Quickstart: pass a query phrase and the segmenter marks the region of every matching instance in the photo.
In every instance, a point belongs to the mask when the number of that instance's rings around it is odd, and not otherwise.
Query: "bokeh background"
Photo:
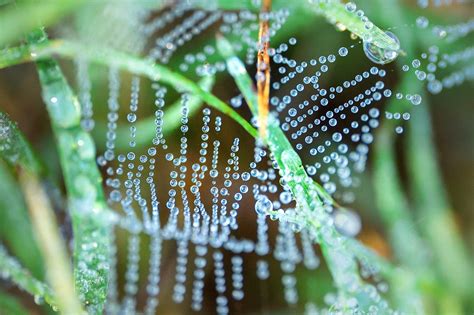
[[[472,81],[437,95],[430,95],[423,100],[423,106],[428,106],[431,113],[436,152],[454,218],[471,255],[474,251],[474,139],[474,110],[473,85]],[[62,183],[62,176],[54,139],[46,110],[41,98],[38,77],[33,64],[24,64],[0,70],[0,109],[8,114],[19,126],[47,166],[48,176],[55,182]],[[291,47],[286,56],[297,60],[308,60],[322,55],[335,54],[341,46],[355,45],[349,57],[336,63],[324,77],[324,85],[329,86],[335,85],[369,68],[372,64],[365,56],[358,40],[352,40],[347,32],[339,32],[321,17],[303,14],[298,17],[290,17],[271,46],[275,46],[294,36],[299,43]],[[256,257],[249,256],[244,263],[245,289],[246,297],[242,303],[230,302],[231,313],[296,314],[304,310],[304,300],[323,304],[325,294],[333,290],[332,281],[324,263],[314,272],[299,267],[296,272],[301,304],[290,307],[284,302],[278,263],[272,263],[270,280],[263,282],[257,280],[254,269]],[[369,158],[367,170],[359,175],[360,185],[351,190],[355,197],[354,202],[346,205],[361,215],[362,229],[358,237],[388,259],[393,255],[384,227],[379,218],[374,199],[372,176],[372,159]],[[47,30],[52,38],[79,36],[81,29],[89,37],[91,29],[102,35],[114,37],[104,25],[114,21],[94,19],[94,13],[101,5],[89,3],[78,7],[72,12],[68,12]],[[170,242],[163,247],[162,273],[159,314],[191,314],[189,302],[174,304],[171,299],[174,281],[175,245]],[[95,125],[106,124],[108,90],[107,69],[94,65],[91,69],[92,89]],[[246,149],[253,145],[253,140],[235,123],[224,117],[226,131],[219,135],[224,147],[230,145],[234,137],[240,137],[242,142],[240,156],[243,161],[250,161],[253,151]],[[474,13],[472,5],[449,5],[440,9],[429,9],[429,14],[443,20],[443,16],[461,20],[472,19]],[[379,26],[391,28],[395,34],[399,28],[415,30],[415,23],[394,25],[385,23],[383,5],[371,7],[371,1],[356,1]],[[64,186],[60,186],[60,191],[50,190],[65,239],[70,239],[72,233],[68,216],[65,212]],[[228,75],[221,73],[212,91],[227,102],[239,92]],[[149,87],[149,81],[142,80],[138,117],[146,117],[153,114],[153,92]],[[49,312],[48,307],[36,305],[33,300],[8,283],[0,281],[0,290],[17,295],[33,314]],[[410,194],[404,157],[406,140],[405,133],[397,136],[397,161],[406,193]],[[207,272],[203,313],[213,313],[216,294],[213,283],[213,272]],[[117,231],[117,240],[119,264],[119,274],[125,272],[126,242],[126,232]],[[215,30],[211,30],[182,47],[186,53],[214,39]],[[399,66],[392,64],[383,67],[389,72],[388,85],[395,88],[400,78]],[[130,74],[121,73],[122,83],[121,102],[126,105],[129,99]],[[255,217],[250,199],[242,206],[249,214],[241,213],[241,223],[247,220],[252,227]],[[68,61],[60,61],[73,87],[76,73],[75,65]],[[407,15],[416,17],[420,11],[414,2],[405,1],[403,7]],[[199,138],[199,122],[191,122],[190,143]],[[142,262],[148,261],[147,240],[142,239]],[[176,67],[180,58],[180,52],[168,63],[171,68]],[[167,136],[170,145],[179,135],[178,131]],[[167,96],[171,104],[178,96],[171,91]],[[246,118],[250,118],[249,112],[243,106],[239,110]],[[143,302],[145,292],[142,287],[138,303]],[[126,116],[128,106],[122,106],[121,117]],[[0,225],[4,232],[16,227]],[[0,209],[0,221],[5,213],[9,208]],[[254,76],[255,69],[250,65],[247,70]],[[277,232],[275,225],[269,229],[273,235]],[[252,235],[252,230],[244,231],[242,233]],[[104,146],[98,143],[99,153]],[[28,257],[33,261],[40,257]],[[94,135],[100,142],[100,135]]]

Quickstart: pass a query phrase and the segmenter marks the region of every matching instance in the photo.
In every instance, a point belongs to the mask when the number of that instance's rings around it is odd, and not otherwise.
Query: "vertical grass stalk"
[[[73,93],[56,62],[50,58],[41,58],[36,61],[42,92],[42,96],[47,108],[51,121],[54,134],[57,141],[61,165],[67,190],[69,211],[72,221],[74,236],[74,276],[77,290],[80,298],[91,314],[98,314],[102,312],[107,295],[107,288],[109,268],[109,254],[112,219],[111,213],[107,207],[102,187],[102,179],[95,162],[95,147],[91,136],[80,127],[80,108],[77,98]],[[28,40],[31,46],[47,43],[48,39],[42,29],[30,34]]]
[[[48,281],[55,293],[57,306],[62,314],[78,315],[83,313],[83,311],[74,289],[72,270],[66,248],[59,231],[55,216],[45,191],[41,186],[37,177],[33,174],[26,170],[20,170],[20,181],[29,210],[37,241],[41,249],[43,258],[45,262],[46,270]]]

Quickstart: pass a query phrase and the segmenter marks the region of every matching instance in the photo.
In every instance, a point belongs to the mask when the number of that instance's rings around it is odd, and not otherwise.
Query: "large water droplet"
[[[268,215],[269,212],[273,211],[273,206],[272,202],[268,199],[268,197],[262,195],[262,196],[259,197],[255,204],[255,210],[258,215]]]
[[[397,58],[400,50],[385,49],[381,48],[373,43],[372,41],[364,41],[363,46],[364,51],[367,57],[373,62],[379,64],[386,64],[391,62]],[[399,40],[394,33],[388,31],[385,33],[397,43],[397,47],[399,47]]]
[[[357,213],[350,210],[344,209],[340,209],[335,212],[334,217],[334,224],[337,230],[342,234],[351,237],[353,237],[357,235],[361,229],[361,220]]]

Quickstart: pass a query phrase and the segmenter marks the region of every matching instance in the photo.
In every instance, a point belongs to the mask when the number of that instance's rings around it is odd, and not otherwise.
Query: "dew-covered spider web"
[[[252,1],[245,9],[229,8],[221,9],[216,1],[181,1],[151,9],[132,4],[108,5],[87,13],[88,23],[80,23],[65,34],[91,45],[110,47],[143,57],[152,62],[166,65],[196,82],[205,90],[218,92],[223,89],[231,96],[224,100],[258,129],[258,120],[251,116],[246,99],[229,74],[229,64],[216,47],[216,33],[227,39],[254,81],[260,80],[256,69],[259,25],[261,18],[269,21],[271,78],[270,115],[276,119],[302,161],[306,174],[324,188],[325,194],[319,193],[318,211],[309,211],[297,203],[295,194],[288,184],[288,174],[282,174],[271,152],[262,141],[250,137],[236,122],[190,93],[179,91],[168,85],[119,70],[93,65],[86,59],[75,59],[77,91],[82,107],[82,127],[94,134],[99,150],[97,162],[103,174],[109,206],[116,212],[116,220],[106,314],[156,314],[163,305],[176,312],[229,314],[260,313],[272,308],[288,310],[287,314],[325,314],[342,305],[355,313],[361,301],[340,293],[335,285],[329,285],[324,299],[316,303],[298,292],[308,284],[297,282],[309,270],[329,269],[320,249],[321,233],[307,223],[315,220],[339,232],[336,241],[357,236],[362,226],[361,218],[352,205],[363,188],[363,176],[370,164],[371,147],[382,121],[393,120],[392,132],[402,135],[413,110],[424,104],[418,89],[396,84],[399,73],[408,73],[435,95],[474,79],[474,46],[456,45],[473,37],[474,21],[471,17],[461,24],[441,25],[418,13],[408,24],[392,26],[386,33],[398,42],[397,31],[422,32],[426,41],[424,52],[405,52],[402,41],[400,51],[381,51],[367,38],[347,40],[339,47],[309,51],[299,58],[292,53],[300,44],[298,33],[286,30],[289,20],[300,12],[296,5],[279,6],[263,16],[259,15],[260,1]],[[364,292],[370,299],[372,314],[396,312],[385,300],[390,288],[378,269],[367,260],[358,259],[359,273],[364,283],[342,278],[352,290]],[[419,13],[449,5],[473,8],[469,1],[440,1],[418,1]],[[374,25],[353,2],[345,4],[346,11],[356,12],[369,31]],[[94,96],[104,89],[108,90],[108,99],[99,99]],[[313,11],[321,1],[309,1],[306,10]],[[270,295],[269,287],[280,286],[279,296]],[[106,78],[108,86],[97,85],[101,78]],[[336,257],[338,264],[345,265],[345,257]],[[345,26],[331,20],[341,32]],[[403,58],[401,63],[391,63],[396,57]],[[315,29],[314,40],[318,42],[318,33]]]

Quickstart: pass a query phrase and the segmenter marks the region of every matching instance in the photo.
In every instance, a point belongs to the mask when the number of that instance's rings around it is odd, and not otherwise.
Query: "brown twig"
[[[258,118],[260,137],[265,138],[266,136],[267,122],[269,110],[270,79],[270,59],[268,53],[270,33],[269,32],[269,17],[268,15],[271,10],[271,0],[263,0],[260,15],[260,23],[258,41],[258,47],[259,47],[257,59],[257,85],[258,107]]]

